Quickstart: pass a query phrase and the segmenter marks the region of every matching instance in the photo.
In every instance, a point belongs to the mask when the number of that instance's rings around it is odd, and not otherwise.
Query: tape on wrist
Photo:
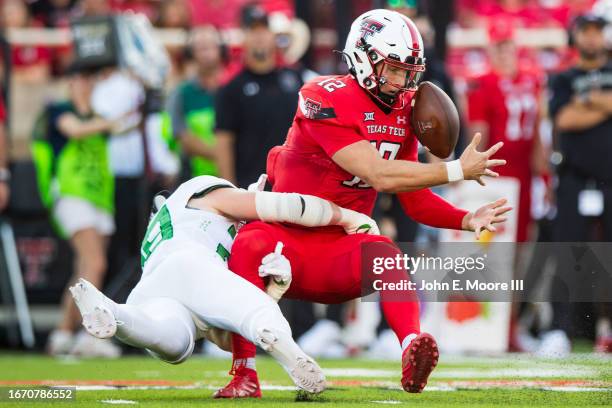
[[[459,159],[446,163],[447,175],[449,184],[451,182],[459,181],[464,179],[461,163]]]

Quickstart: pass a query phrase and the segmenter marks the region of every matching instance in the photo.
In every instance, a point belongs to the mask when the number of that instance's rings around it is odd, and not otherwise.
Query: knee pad
[[[161,347],[157,350],[146,349],[151,355],[163,361],[173,364],[179,364],[186,360],[193,352],[195,345],[196,327],[194,323],[190,312],[183,304],[172,298],[151,298],[141,306],[152,319],[162,322],[167,326],[167,333],[171,341],[166,341],[163,348]]]
[[[167,363],[176,365],[185,361],[193,352],[195,345],[195,338],[193,330],[181,320],[177,319],[178,323],[185,326],[183,334],[179,333],[176,329],[172,331],[172,335],[178,343],[183,336],[183,341],[171,350],[169,349],[155,351],[147,348],[147,352],[154,357]]]

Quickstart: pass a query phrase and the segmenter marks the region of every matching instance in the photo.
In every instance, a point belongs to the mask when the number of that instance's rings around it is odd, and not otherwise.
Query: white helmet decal
[[[368,17],[361,20],[360,25],[360,32],[362,33],[361,38],[366,38],[373,35],[375,33],[380,33],[384,27],[384,24],[372,18]],[[358,45],[360,44],[355,44]]]

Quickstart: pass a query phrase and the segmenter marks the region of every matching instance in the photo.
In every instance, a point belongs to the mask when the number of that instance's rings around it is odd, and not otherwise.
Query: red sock
[[[233,333],[232,336],[232,347],[233,357],[234,361],[242,359],[250,358],[254,358],[256,354],[256,346],[252,343],[240,335]]]
[[[388,324],[398,337],[400,344],[404,339],[405,337],[412,333],[419,334],[420,332],[419,302],[383,302],[381,304],[384,315]]]
[[[229,269],[233,272],[250,282],[265,292],[265,284],[263,279],[258,274],[258,268],[263,257],[274,250],[274,244],[269,239],[268,232],[258,229],[249,229],[253,227],[252,225],[243,228],[233,244],[232,250],[232,254],[229,260]],[[243,359],[254,358],[256,354],[256,346],[240,335],[232,333],[232,350],[234,363]]]
[[[380,294],[381,307],[386,320],[391,329],[394,331],[401,344],[409,334],[420,334],[420,326],[419,301],[415,291],[404,291],[382,290]],[[365,257],[362,265],[374,265],[374,259],[378,257],[394,259],[398,256],[402,257],[403,253],[396,245],[389,241],[374,241],[362,247],[361,256]],[[399,283],[404,280],[410,280],[410,276],[406,270],[402,267],[404,265],[395,263],[386,269],[384,274],[375,276],[372,274],[363,275],[373,282],[377,279],[381,279],[387,283]],[[371,287],[372,283],[367,283],[367,287]],[[371,271],[368,267],[367,271]]]

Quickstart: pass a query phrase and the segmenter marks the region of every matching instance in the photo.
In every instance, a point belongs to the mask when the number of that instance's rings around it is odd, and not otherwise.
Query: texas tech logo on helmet
[[[361,26],[360,30],[362,34],[360,38],[366,38],[376,33],[380,33],[385,26],[385,25],[371,18],[366,18],[361,22]]]

